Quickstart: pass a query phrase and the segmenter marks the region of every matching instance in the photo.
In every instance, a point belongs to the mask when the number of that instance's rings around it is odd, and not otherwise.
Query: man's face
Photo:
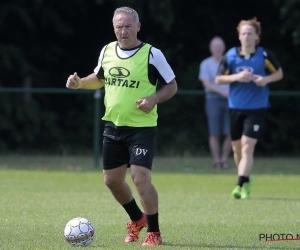
[[[259,38],[253,26],[246,24],[242,26],[241,27],[239,33],[239,39],[242,45],[248,47],[250,46],[251,47],[256,45],[256,40],[257,42]]]
[[[139,32],[141,24],[138,22],[134,21],[133,17],[131,14],[125,13],[120,13],[114,17],[113,23],[114,31],[120,46],[123,49],[129,49],[137,46],[138,44],[137,36],[137,32]]]
[[[210,50],[212,55],[218,57],[222,57],[223,54],[225,49],[225,45],[223,41],[221,40],[222,39],[216,38],[212,40],[210,46]]]

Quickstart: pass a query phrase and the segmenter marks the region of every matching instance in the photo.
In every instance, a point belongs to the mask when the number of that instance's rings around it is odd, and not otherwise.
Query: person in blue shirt
[[[231,150],[231,144],[229,120],[228,96],[229,90],[229,85],[219,85],[215,83],[215,78],[225,50],[225,41],[220,37],[216,36],[211,39],[209,45],[209,49],[211,53],[211,56],[205,59],[200,63],[199,74],[198,78],[202,83],[205,89],[205,110],[208,124],[209,134],[209,148],[214,162],[213,166],[216,170],[229,167],[228,160]],[[223,138],[223,142],[221,142]]]
[[[232,48],[226,53],[222,60],[215,80],[217,84],[230,84],[228,103],[230,110],[230,130],[232,141],[232,148],[236,165],[238,169],[238,182],[231,194],[235,199],[247,199],[250,195],[251,184],[250,173],[253,166],[254,151],[257,143],[263,132],[266,113],[269,106],[269,84],[283,78],[283,71],[278,61],[275,56],[271,51],[259,46],[261,31],[261,26],[255,17],[249,20],[241,20],[237,26],[238,36],[242,46]]]

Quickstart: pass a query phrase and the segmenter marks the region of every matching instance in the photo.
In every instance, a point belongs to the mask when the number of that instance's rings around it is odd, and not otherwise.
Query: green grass
[[[277,158],[268,159],[260,158],[256,160],[252,176],[254,180],[251,199],[247,200],[234,200],[229,196],[236,182],[236,170],[231,161],[232,169],[215,172],[212,168],[211,158],[158,158],[154,159],[153,182],[159,193],[160,226],[164,244],[156,248],[163,249],[300,249],[300,241],[263,242],[258,239],[260,234],[300,234],[300,196],[300,176],[299,159]],[[103,183],[102,169],[93,169],[93,159],[88,157],[62,157],[40,156],[35,157],[13,155],[0,157],[0,249],[31,249],[35,250],[50,249],[73,249],[64,241],[63,232],[66,223],[71,219],[79,216],[88,218],[94,225],[96,232],[95,239],[89,249],[142,249],[141,244],[145,236],[145,229],[141,233],[141,238],[138,243],[128,244],[123,242],[126,233],[125,226],[128,218],[123,208],[119,206]],[[128,182],[132,186],[129,175]]]

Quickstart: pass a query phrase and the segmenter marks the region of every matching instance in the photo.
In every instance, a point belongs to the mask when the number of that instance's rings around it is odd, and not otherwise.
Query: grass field
[[[216,172],[211,168],[211,158],[155,158],[153,172],[153,182],[159,192],[160,208],[160,226],[164,244],[156,248],[163,249],[300,249],[300,240],[266,242],[262,235],[277,238],[276,234],[289,234],[296,238],[300,233],[300,158],[257,158],[252,176],[254,183],[250,200],[232,200],[230,194],[236,182],[236,170],[233,165],[230,169]],[[123,242],[126,233],[125,226],[128,218],[122,207],[118,205],[104,184],[101,168],[94,170],[92,157],[74,157],[26,156],[12,155],[10,156],[0,156],[0,249],[25,249],[42,250],[57,249],[61,250],[73,248],[64,241],[63,232],[66,223],[71,219],[79,216],[87,218],[93,223],[96,231],[95,241],[87,248],[94,249],[140,249],[145,236],[145,230],[141,231],[140,242],[129,244]],[[132,186],[129,175],[128,182]]]

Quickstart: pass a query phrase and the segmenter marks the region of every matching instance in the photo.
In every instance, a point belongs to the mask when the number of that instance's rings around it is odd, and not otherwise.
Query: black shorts
[[[230,130],[232,141],[239,140],[242,136],[243,135],[250,137],[250,138],[259,139],[262,135],[265,128],[265,120],[267,109],[246,110],[242,110],[230,109]]]
[[[124,127],[117,127],[105,126],[103,136],[103,170],[113,169],[125,164],[128,164],[128,168],[132,164],[142,166],[151,169],[155,151],[156,141],[157,127],[134,128]]]

